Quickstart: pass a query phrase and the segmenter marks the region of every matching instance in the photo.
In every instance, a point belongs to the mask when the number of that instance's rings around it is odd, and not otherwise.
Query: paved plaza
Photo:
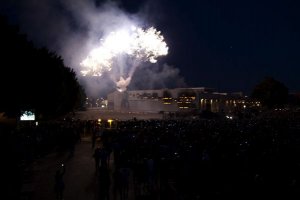
[[[95,200],[104,199],[99,196],[99,188],[100,188],[98,176],[95,169],[95,162],[93,157],[94,149],[92,148],[91,137],[84,137],[80,143],[76,144],[75,150],[73,156],[67,151],[58,151],[51,153],[44,157],[40,158],[35,161],[25,169],[24,178],[21,190],[21,200],[50,200],[57,199],[54,187],[55,183],[55,174],[58,169],[60,169],[63,163],[65,166],[65,173],[63,177],[65,185],[63,197],[64,200]],[[109,199],[117,200],[121,199],[118,192],[113,191],[114,185],[115,184],[113,180],[114,164],[113,155],[111,155],[109,163],[109,174],[111,182],[110,186]],[[149,199],[149,196],[140,196],[136,198],[134,190],[132,171],[130,169],[128,197],[123,199],[133,200],[138,199]],[[150,199],[162,199],[157,191],[157,195],[150,197]],[[101,147],[101,142],[99,140],[95,146],[100,145]],[[168,196],[170,199],[173,194],[169,192]]]
[[[22,199],[39,200],[52,200],[56,198],[54,187],[56,170],[60,168],[62,163],[64,163],[66,170],[64,177],[65,186],[64,199],[81,200],[92,200],[99,199],[99,188],[97,175],[95,169],[95,162],[92,156],[94,152],[91,145],[90,138],[88,137],[82,139],[81,143],[77,144],[75,150],[74,155],[71,157],[69,152],[55,152],[37,160],[25,170],[25,177],[21,191]],[[111,159],[109,167],[110,175],[113,170],[113,159]],[[134,199],[134,196],[129,189],[129,194],[128,199]],[[113,200],[114,196],[111,188],[110,192]]]

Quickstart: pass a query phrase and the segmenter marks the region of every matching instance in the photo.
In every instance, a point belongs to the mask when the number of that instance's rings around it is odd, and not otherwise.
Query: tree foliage
[[[282,106],[287,103],[288,97],[288,88],[282,83],[270,77],[267,77],[260,83],[256,85],[252,92],[252,98],[259,100],[262,104],[264,106],[271,108],[278,106]]]
[[[71,69],[65,66],[62,58],[55,53],[45,48],[38,49],[34,47],[32,43],[27,40],[25,35],[20,34],[17,28],[8,24],[4,18],[0,18],[0,24],[1,28],[0,37],[0,54],[1,62],[0,85],[1,98],[0,99],[0,112],[4,112],[10,115],[17,115],[21,110],[34,109],[40,115],[44,117],[52,117],[59,116],[73,110],[74,108],[79,107],[85,96],[84,90],[78,82],[75,72]]]

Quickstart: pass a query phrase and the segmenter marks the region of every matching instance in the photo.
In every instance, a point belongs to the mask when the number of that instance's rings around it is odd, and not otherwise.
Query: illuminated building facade
[[[115,91],[115,92],[109,94],[107,98],[108,102],[108,109],[118,111],[147,112],[162,112],[160,111],[169,112],[188,111],[195,110],[217,112],[222,112],[229,113],[235,110],[244,109],[248,107],[256,106],[260,106],[260,102],[251,102],[244,96],[240,93],[224,93],[216,92],[213,88],[198,87],[196,88],[180,88],[170,89],[148,90],[138,90],[122,92]]]

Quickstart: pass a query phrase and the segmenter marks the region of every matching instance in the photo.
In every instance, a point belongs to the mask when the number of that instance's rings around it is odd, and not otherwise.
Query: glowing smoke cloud
[[[175,78],[168,70],[163,74],[157,74],[154,68],[163,66],[156,64],[148,68],[141,69],[141,71],[148,71],[141,75],[132,78],[132,73],[136,74],[136,67],[141,67],[142,62],[154,62],[158,56],[155,52],[160,48],[154,47],[157,40],[160,44],[160,34],[156,33],[154,28],[148,29],[148,21],[150,18],[150,23],[155,23],[156,15],[160,16],[156,9],[150,5],[153,1],[139,1],[140,6],[137,12],[133,13],[129,13],[124,10],[123,1],[117,0],[85,0],[43,0],[39,1],[35,0],[0,0],[0,14],[7,14],[11,17],[11,21],[20,24],[20,32],[25,33],[32,42],[39,48],[46,47],[50,50],[57,53],[62,56],[65,64],[73,69],[76,73],[80,82],[84,88],[88,96],[93,97],[105,96],[117,87],[121,90],[126,90],[127,85],[135,83],[133,88],[140,89],[138,83],[143,83],[151,87],[151,86],[155,76],[155,83],[164,82],[170,78],[175,80],[181,78],[179,74]],[[153,58],[144,55],[152,49],[143,48],[147,45],[153,45]],[[154,38],[154,42],[142,43],[147,38]],[[130,43],[130,38],[136,39],[140,42]],[[172,77],[165,77],[166,73],[172,75]],[[85,76],[78,76],[84,74],[80,71],[86,71]],[[102,55],[97,59],[91,59],[96,57],[96,55]],[[128,51],[130,45],[132,51]],[[164,54],[167,54],[167,47]],[[145,83],[145,78],[147,78],[147,83]],[[143,28],[134,28],[134,26]],[[100,42],[99,38],[103,38]]]
[[[159,31],[152,27],[148,29],[144,30],[142,28],[132,27],[127,30],[122,29],[115,32],[111,32],[105,39],[101,39],[100,46],[92,50],[87,57],[80,64],[83,69],[81,72],[83,76],[101,76],[105,72],[111,71],[113,67],[121,67],[115,64],[116,59],[121,56],[128,56],[132,59],[130,63],[130,68],[127,79],[123,77],[127,74],[121,74],[118,81],[114,80],[119,91],[125,91],[131,80],[135,70],[139,66],[140,62],[144,62],[148,61],[152,63],[156,63],[159,56],[163,56],[168,54],[168,47]]]

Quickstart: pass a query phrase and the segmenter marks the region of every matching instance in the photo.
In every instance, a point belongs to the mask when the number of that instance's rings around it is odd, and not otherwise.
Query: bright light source
[[[122,54],[126,54],[132,57],[137,60],[146,61],[153,63],[157,62],[157,57],[169,54],[167,45],[164,41],[164,37],[155,28],[151,27],[151,28],[144,30],[140,28],[133,29],[129,30],[119,30],[115,32],[111,32],[107,37],[103,39],[99,47],[92,50],[86,59],[79,64],[86,69],[81,71],[84,76],[88,75],[97,76],[101,76],[105,71],[109,71],[112,69],[113,59]]]
[[[113,121],[112,119],[108,119],[107,122],[109,123],[110,129]]]
[[[34,112],[30,111],[24,111],[20,117],[20,120],[23,121],[34,121],[35,120],[35,116]]]
[[[229,119],[233,119],[233,117],[228,115],[226,115],[226,118]]]
[[[164,40],[164,38],[159,31],[157,31],[153,26],[147,29],[143,29],[138,27],[130,27],[117,30],[108,34],[107,36],[103,38],[98,46],[90,51],[90,52],[87,56],[80,64],[82,68],[81,72],[83,76],[102,76],[103,73],[111,71],[113,67],[123,67],[118,64],[119,60],[117,59],[126,57],[131,59],[131,68],[129,71],[128,75],[122,73],[119,78],[120,81],[114,80],[117,84],[118,90],[125,91],[130,82],[135,69],[139,64],[141,62],[146,62],[156,63],[158,57],[168,55],[168,47]]]

